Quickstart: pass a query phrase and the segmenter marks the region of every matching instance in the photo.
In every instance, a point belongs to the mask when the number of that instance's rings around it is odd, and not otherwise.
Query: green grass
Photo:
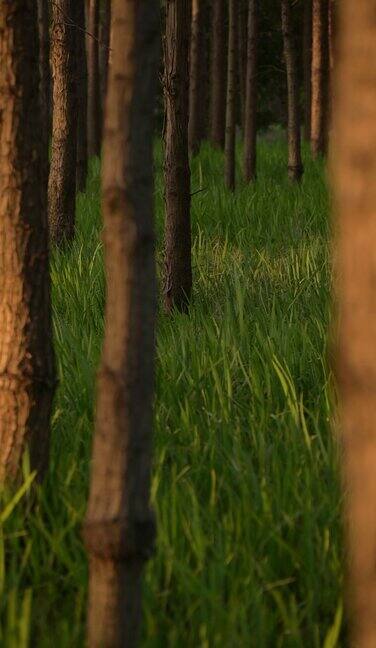
[[[342,552],[337,449],[329,428],[332,397],[331,377],[328,365],[328,327],[330,308],[330,284],[328,199],[322,164],[313,163],[305,151],[306,174],[300,187],[291,187],[286,179],[284,142],[259,142],[259,178],[252,188],[240,183],[234,196],[223,188],[221,155],[205,147],[192,165],[192,190],[205,189],[192,197],[194,292],[190,315],[159,316],[154,458],[152,497],[158,520],[157,554],[148,565],[145,577],[143,647],[235,648],[326,647],[344,645],[341,615]],[[80,531],[87,495],[95,377],[103,331],[104,279],[100,230],[98,163],[94,164],[86,195],[78,197],[78,233],[72,249],[54,256],[52,273],[55,336],[60,383],[54,412],[50,472],[33,508],[28,491],[8,509],[9,495],[1,501],[0,572],[1,646],[75,647],[84,645],[87,566]],[[158,264],[162,268],[163,208],[161,154],[158,149],[156,193],[159,241]]]

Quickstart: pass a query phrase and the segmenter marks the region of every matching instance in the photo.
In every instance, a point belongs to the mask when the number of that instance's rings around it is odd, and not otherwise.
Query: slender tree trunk
[[[88,83],[88,149],[89,157],[100,156],[101,147],[102,129],[102,117],[99,66],[99,0],[88,0],[88,24],[87,47]]]
[[[247,49],[246,85],[245,90],[246,95],[245,112],[244,143],[244,177],[247,182],[253,181],[256,177],[256,147],[257,125],[257,53],[258,27],[258,0],[249,0],[248,7]]]
[[[49,170],[49,147],[51,131],[51,110],[50,91],[51,87],[49,53],[50,55],[49,36],[50,17],[49,12],[49,4],[48,0],[38,0],[39,51],[39,67],[40,89],[41,118],[42,124],[41,137],[43,141],[42,158],[44,184],[47,190]]]
[[[205,135],[206,105],[206,36],[205,28],[206,26],[206,15],[207,11],[206,0],[192,0],[191,42],[190,43],[190,72],[189,95],[189,120],[188,133],[189,149],[192,154],[196,154]]]
[[[88,167],[87,117],[88,83],[86,49],[85,40],[86,23],[85,14],[85,0],[76,0],[77,4],[76,14],[77,18],[76,43],[76,50],[77,70],[76,74],[77,86],[77,159],[76,182],[78,191],[85,191]]]
[[[326,154],[327,150],[328,124],[328,73],[329,69],[328,52],[328,0],[312,0],[312,86],[311,121],[311,143],[312,153],[314,158]]]
[[[332,119],[334,99],[333,84],[335,54],[336,30],[336,6],[334,0],[328,0],[328,129],[328,141],[330,138],[332,127]],[[329,140],[328,145],[329,147]]]
[[[105,103],[105,99],[107,87],[108,69],[109,60],[110,40],[111,9],[111,0],[105,0],[103,8],[103,15],[101,23],[100,36],[100,78],[101,94],[102,106],[104,109]]]
[[[303,168],[301,154],[300,120],[299,115],[299,92],[298,73],[297,58],[294,41],[290,0],[282,0],[281,5],[282,29],[284,48],[284,53],[287,77],[288,113],[288,176],[291,181],[299,181],[303,173]]]
[[[141,580],[143,565],[153,550],[155,531],[155,521],[149,505],[154,377],[156,289],[153,178],[153,122],[158,63],[159,37],[159,4],[157,0],[112,0],[113,60],[110,69],[105,121],[102,178],[105,254],[107,289],[105,321],[105,335],[98,381],[98,399],[89,503],[84,528],[84,536],[90,563],[88,626],[88,644],[90,648],[135,648],[138,644],[141,616]]]
[[[351,633],[350,644],[357,648],[374,648],[376,644],[376,355],[375,281],[376,267],[376,39],[375,4],[366,0],[342,0],[339,4],[338,57],[335,76],[334,147],[334,161],[333,168],[336,210],[337,250],[337,267],[336,278],[339,307],[339,337],[336,368],[340,395],[340,428],[343,442],[345,509],[348,555],[348,595]]]
[[[165,182],[165,273],[164,298],[166,311],[171,311],[174,307],[183,312],[187,310],[192,288],[190,207],[190,173],[188,153],[188,62],[190,35],[190,0],[169,0],[166,6],[166,30],[164,42],[164,91],[166,120],[164,137],[165,145],[165,160],[164,164]]]
[[[54,362],[52,339],[46,198],[46,186],[43,180],[42,140],[40,136],[42,128],[38,87],[38,23],[37,6],[34,0],[15,0],[0,2],[0,271],[0,482],[16,479],[25,445],[30,444],[31,467],[42,475],[47,465],[48,453],[50,416],[55,383]]]
[[[224,148],[225,135],[226,77],[226,7],[225,0],[212,0],[212,10],[211,51],[211,60],[210,87],[211,91],[210,106],[210,136],[212,143],[220,148]]]
[[[76,0],[55,0],[52,4],[51,59],[51,64],[53,79],[53,111],[52,148],[48,192],[48,204],[50,231],[51,239],[59,245],[66,241],[70,241],[74,238],[75,215],[77,128],[76,124],[75,39]]]
[[[225,156],[225,186],[233,192],[235,188],[235,170],[236,116],[236,77],[237,55],[237,34],[238,12],[238,0],[229,0],[229,27],[228,50],[227,83],[226,108]]]
[[[238,55],[237,59],[238,63],[238,113],[239,111],[238,121],[240,128],[244,130],[245,120],[246,90],[246,78],[247,56],[247,8],[244,0],[240,0],[238,7]]]
[[[309,142],[311,138],[311,76],[312,54],[312,0],[305,0],[304,7],[303,43],[303,73],[304,95],[304,138]]]

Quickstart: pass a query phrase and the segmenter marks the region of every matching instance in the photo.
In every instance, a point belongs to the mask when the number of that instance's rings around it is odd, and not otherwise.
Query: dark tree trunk
[[[256,177],[256,146],[257,124],[257,53],[258,27],[258,0],[249,0],[248,8],[247,51],[246,84],[245,90],[246,94],[244,137],[244,177],[247,182],[253,181]]]
[[[111,0],[105,0],[103,7],[103,13],[100,28],[100,78],[101,98],[103,110],[105,105],[105,99],[107,86],[108,70],[109,61],[110,39],[111,11]]]
[[[300,120],[299,115],[299,92],[298,73],[297,58],[292,25],[291,4],[291,0],[282,0],[281,6],[282,28],[287,79],[288,113],[288,174],[290,181],[299,181],[303,173],[303,168],[301,154]]]
[[[238,8],[238,87],[238,123],[240,128],[244,130],[245,118],[246,90],[246,79],[247,57],[247,8],[244,0],[240,0]]]
[[[47,466],[49,441],[50,416],[55,384],[54,360],[52,343],[46,190],[44,179],[41,132],[43,128],[40,111],[38,61],[38,23],[37,6],[34,0],[14,0],[0,3],[0,273],[0,483],[17,478],[24,449],[30,443],[31,470],[37,469],[40,478]]]
[[[154,517],[149,507],[154,379],[156,290],[153,177],[153,122],[158,63],[159,37],[159,4],[157,0],[113,0],[113,57],[109,77],[103,150],[102,199],[107,287],[104,342],[98,380],[98,396],[92,472],[89,502],[84,529],[84,537],[90,564],[88,624],[88,645],[92,648],[135,648],[139,642],[141,615],[141,592],[143,564],[152,552],[155,533]]]
[[[88,167],[87,117],[88,83],[87,64],[85,38],[86,25],[85,10],[85,0],[76,0],[77,4],[76,15],[77,22],[76,39],[76,53],[77,69],[76,73],[77,87],[77,161],[76,182],[78,191],[85,191]]]
[[[226,50],[226,7],[225,0],[213,0],[212,4],[211,55],[210,94],[210,137],[213,144],[223,149],[225,138],[226,94],[226,69],[227,65]]]
[[[233,192],[235,188],[235,165],[236,123],[236,93],[237,61],[237,37],[238,15],[238,0],[229,0],[229,27],[228,50],[227,81],[226,108],[225,156],[225,186]]]
[[[164,164],[165,182],[165,263],[164,293],[165,309],[170,312],[174,307],[182,311],[187,311],[192,287],[191,249],[190,198],[190,173],[188,153],[188,66],[190,34],[190,0],[169,0],[166,6],[166,32],[164,42],[164,90],[166,121],[164,137],[165,147],[165,160]]]
[[[327,151],[328,121],[328,85],[329,63],[328,40],[328,0],[312,0],[312,87],[311,120],[311,145],[313,157],[316,158],[320,155],[325,155]]]
[[[189,120],[188,133],[189,149],[192,154],[196,154],[205,135],[206,117],[207,56],[206,49],[206,31],[207,5],[206,0],[192,0],[192,14],[191,31],[190,54],[190,72],[189,95]]]
[[[100,156],[102,131],[102,117],[99,66],[99,0],[88,0],[88,24],[87,47],[88,85],[88,151],[89,157]]]
[[[368,0],[342,0],[338,4],[339,19],[338,56],[336,51],[333,165],[334,193],[337,214],[334,229],[337,233],[336,274],[339,329],[336,372],[339,385],[339,430],[343,445],[342,449],[345,502],[345,523],[347,546],[347,590],[350,636],[346,644],[357,648],[373,648],[376,644],[376,363],[375,279],[376,275],[376,38],[375,3]]]
[[[53,79],[53,108],[52,149],[48,191],[48,208],[51,240],[59,245],[66,241],[70,241],[74,238],[75,218],[77,127],[76,116],[76,86],[75,79],[76,71],[75,40],[76,0],[55,0],[52,4],[51,59],[51,64]]]
[[[312,54],[312,0],[305,0],[304,7],[303,43],[303,72],[304,94],[304,138],[309,142],[311,138],[311,76]]]
[[[40,89],[41,118],[42,124],[41,136],[42,140],[42,161],[44,182],[46,190],[48,185],[49,165],[49,147],[51,132],[51,86],[50,63],[49,57],[50,55],[49,34],[50,20],[48,0],[38,0],[39,49],[39,67]]]

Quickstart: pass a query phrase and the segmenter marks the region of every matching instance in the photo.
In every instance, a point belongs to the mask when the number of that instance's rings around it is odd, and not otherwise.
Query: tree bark
[[[237,36],[238,14],[238,0],[229,0],[229,26],[228,49],[227,82],[226,107],[225,155],[225,185],[230,191],[235,191],[235,170],[236,118],[236,83],[237,51]]]
[[[88,24],[87,47],[88,83],[88,151],[89,157],[100,156],[101,149],[102,129],[102,121],[101,98],[100,85],[99,62],[99,0],[88,0]]]
[[[89,504],[84,527],[84,537],[90,560],[88,624],[88,645],[92,648],[133,648],[138,645],[141,614],[141,579],[143,565],[154,547],[155,523],[149,505],[152,428],[152,404],[154,385],[156,290],[153,179],[153,122],[158,63],[159,35],[159,3],[155,0],[112,0],[113,58],[109,76],[103,151],[102,199],[107,287],[104,342],[98,381],[97,410]]]
[[[328,0],[312,0],[312,69],[311,90],[312,94],[311,113],[311,146],[313,157],[316,158],[320,155],[325,155],[327,151],[328,137],[328,77],[329,67],[328,36]]]
[[[312,54],[312,0],[305,0],[304,7],[303,43],[303,73],[304,95],[304,138],[309,142],[311,138],[311,76]]]
[[[0,482],[16,479],[19,472],[22,455],[26,445],[30,444],[31,469],[36,469],[41,478],[47,465],[49,441],[50,416],[55,384],[54,362],[52,339],[46,198],[46,186],[43,180],[42,140],[40,136],[42,129],[39,92],[38,55],[38,23],[37,6],[34,0],[3,0],[0,5],[0,274]]]
[[[77,71],[76,75],[77,85],[77,158],[76,181],[78,191],[84,191],[86,186],[88,166],[87,116],[88,88],[87,58],[86,53],[86,39],[85,35],[86,29],[85,6],[85,0],[76,0],[77,4],[76,13],[77,22],[76,39],[76,49]]]
[[[188,151],[188,69],[190,25],[190,0],[168,0],[166,7],[166,30],[164,42],[164,91],[166,120],[164,137],[165,149],[164,171],[165,177],[165,262],[164,299],[165,307],[168,312],[175,308],[184,312],[188,309],[192,286],[190,202],[190,173]]]
[[[337,250],[336,284],[339,307],[339,335],[336,370],[340,397],[340,427],[343,444],[346,536],[348,549],[348,597],[351,633],[350,644],[359,648],[373,648],[376,644],[376,354],[375,344],[376,334],[375,304],[376,248],[376,39],[375,4],[366,0],[343,0],[338,4],[339,18],[338,41],[338,57],[335,76],[334,147],[334,161],[333,168],[336,212]]]
[[[189,149],[192,154],[197,153],[205,136],[206,114],[206,65],[207,61],[206,52],[206,23],[207,11],[206,0],[192,0],[191,40],[190,45],[190,72],[189,95],[189,116],[188,135]]]
[[[247,56],[246,77],[245,94],[246,92],[245,109],[244,136],[244,175],[246,182],[252,182],[256,177],[256,147],[257,125],[257,52],[258,26],[258,0],[249,0],[248,7],[247,46]]]
[[[49,170],[49,147],[51,132],[51,80],[49,54],[50,56],[49,35],[50,18],[49,11],[49,4],[48,0],[38,0],[38,20],[39,42],[39,68],[40,90],[41,117],[42,125],[41,137],[43,142],[42,154],[43,180],[47,191]]]
[[[104,109],[105,103],[105,99],[107,87],[108,69],[109,62],[110,40],[111,10],[111,0],[105,0],[103,8],[103,13],[100,32],[100,82],[102,106]]]
[[[210,92],[211,90],[210,107],[210,137],[213,144],[218,147],[223,149],[225,140],[226,90],[226,69],[227,65],[226,54],[226,6],[224,0],[212,0],[212,7],[211,55]]]
[[[76,0],[54,0],[52,8],[51,53],[51,64],[53,79],[53,109],[52,148],[48,190],[48,206],[50,233],[51,240],[58,245],[71,241],[74,237],[75,219],[76,169],[77,130],[76,126],[75,41],[75,7]]]
[[[237,59],[238,63],[238,90],[237,94],[238,98],[238,123],[240,128],[244,131],[245,119],[246,91],[246,79],[247,57],[247,25],[248,21],[247,14],[247,7],[244,0],[240,0],[238,7],[238,55]]]
[[[303,173],[303,168],[301,154],[300,120],[299,113],[299,92],[298,73],[297,58],[292,25],[291,4],[291,0],[281,0],[281,7],[282,29],[284,49],[284,55],[287,75],[288,121],[287,133],[288,137],[288,176],[291,181],[299,181]]]

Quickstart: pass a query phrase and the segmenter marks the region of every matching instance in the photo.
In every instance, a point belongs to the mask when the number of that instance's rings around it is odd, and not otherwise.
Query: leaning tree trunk
[[[225,155],[225,186],[233,192],[235,188],[235,144],[236,140],[235,136],[236,132],[236,79],[237,73],[236,69],[237,61],[237,43],[238,7],[238,0],[229,0],[229,26],[228,49],[227,82],[226,107]]]
[[[325,155],[327,151],[328,127],[328,81],[329,63],[328,40],[328,0],[312,0],[312,57],[311,100],[311,146],[313,157],[316,158],[320,155]]]
[[[98,381],[98,396],[92,472],[89,502],[84,529],[84,537],[90,565],[88,623],[88,644],[90,648],[133,648],[137,646],[140,632],[142,569],[153,548],[155,531],[154,517],[149,507],[154,376],[156,292],[153,178],[153,122],[158,63],[159,35],[159,3],[155,0],[112,0],[113,56],[109,77],[103,150],[102,197],[107,288],[104,343]]]
[[[245,106],[244,131],[244,175],[246,182],[253,181],[256,177],[256,146],[257,124],[257,51],[258,27],[258,0],[249,0],[248,5],[247,47],[246,85],[245,88],[246,97]]]
[[[196,154],[205,135],[206,113],[206,29],[207,4],[205,0],[192,0],[191,42],[190,45],[190,71],[189,94],[189,118],[188,135],[189,149],[192,154]]]
[[[226,5],[225,0],[212,0],[211,37],[211,60],[210,83],[210,138],[213,144],[220,148],[224,149],[225,131],[225,122],[226,112],[225,108],[226,90]]]
[[[287,75],[288,121],[287,133],[288,135],[288,176],[291,181],[299,181],[303,173],[303,168],[301,154],[300,120],[299,115],[299,92],[298,73],[297,58],[292,27],[291,0],[282,0],[281,5],[282,29],[284,49],[284,55]]]
[[[348,555],[348,598],[350,615],[351,645],[357,648],[374,648],[376,644],[376,361],[375,277],[376,273],[376,38],[375,3],[368,0],[342,0],[338,5],[339,17],[338,44],[335,79],[334,142],[334,161],[333,165],[336,211],[337,249],[337,283],[339,307],[339,339],[337,353],[337,377],[339,384],[341,437],[343,441],[345,509]]]
[[[164,42],[164,75],[165,123],[164,143],[165,147],[164,173],[165,177],[165,260],[164,299],[165,307],[168,312],[175,308],[184,312],[188,307],[192,286],[191,248],[190,197],[190,174],[188,150],[188,64],[190,25],[190,0],[169,0],[166,6],[166,30]]]
[[[52,341],[46,200],[46,188],[43,178],[43,169],[41,132],[43,127],[40,114],[38,60],[38,25],[37,6],[34,0],[15,0],[0,3],[0,273],[0,482],[15,479],[19,471],[22,455],[26,445],[30,444],[31,468],[37,470],[41,477],[47,465],[49,440],[50,416],[55,383],[54,361]]]
[[[55,0],[52,4],[51,59],[51,63],[53,79],[53,109],[52,148],[48,192],[48,209],[51,240],[59,245],[74,238],[75,219],[76,168],[77,130],[76,124],[75,43],[75,20],[76,0]]]
[[[105,0],[103,7],[103,13],[100,28],[100,57],[99,61],[100,69],[100,79],[101,101],[104,110],[105,100],[107,88],[108,68],[109,61],[110,39],[111,9],[111,0]]]
[[[309,142],[311,138],[311,76],[312,54],[312,0],[305,0],[304,6],[303,43],[303,75],[304,97],[304,138]]]
[[[42,128],[40,136],[42,140],[42,154],[43,176],[46,189],[48,185],[49,165],[49,147],[51,131],[51,97],[50,93],[51,87],[49,54],[50,56],[49,37],[50,16],[49,13],[49,4],[48,0],[38,0],[39,47],[39,67],[41,112]]]
[[[77,89],[77,158],[76,181],[78,191],[85,191],[88,167],[87,116],[88,86],[87,62],[85,38],[86,21],[85,14],[85,0],[76,0],[77,4],[76,13],[77,26],[76,35],[76,62],[77,69],[76,73]]]
[[[102,128],[102,116],[100,86],[99,61],[99,0],[88,0],[88,22],[87,45],[88,85],[88,153],[90,157],[99,156],[101,150]]]

